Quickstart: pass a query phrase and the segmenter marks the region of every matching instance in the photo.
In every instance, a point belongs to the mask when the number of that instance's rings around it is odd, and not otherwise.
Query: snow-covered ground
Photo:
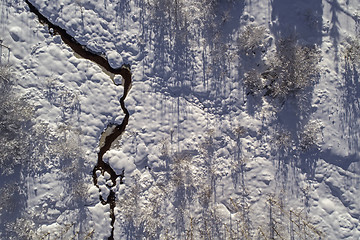
[[[133,80],[131,89],[125,101],[130,117],[126,131],[105,155],[105,159],[119,175],[124,170],[124,183],[115,185],[116,197],[114,239],[360,239],[360,181],[360,105],[359,64],[346,58],[348,39],[360,36],[360,2],[356,0],[240,0],[236,1],[226,0],[157,0],[49,1],[31,0],[49,21],[63,28],[79,42],[94,51],[104,53],[113,68],[130,63]],[[107,239],[111,232],[110,206],[100,203],[99,192],[105,198],[109,191],[106,184],[110,177],[106,175],[98,177],[99,190],[92,182],[92,170],[96,164],[100,138],[108,124],[120,124],[124,116],[119,103],[124,88],[113,84],[111,79],[96,63],[77,57],[58,35],[53,36],[29,9],[25,1],[4,1],[0,2],[1,64],[11,64],[17,84],[15,88],[35,109],[33,121],[41,136],[54,136],[58,141],[35,138],[45,149],[40,157],[34,149],[31,154],[37,163],[35,170],[2,175],[1,193],[7,193],[12,183],[19,187],[18,207],[10,211],[0,208],[1,238],[50,239]],[[273,93],[267,94],[265,85],[257,92],[252,92],[245,80],[251,71],[259,78],[275,64],[281,39],[292,39],[294,46],[316,48],[320,59],[316,66],[318,73],[311,86],[282,98],[272,97]],[[310,66],[300,65],[309,58],[299,60],[300,73],[311,72]]]

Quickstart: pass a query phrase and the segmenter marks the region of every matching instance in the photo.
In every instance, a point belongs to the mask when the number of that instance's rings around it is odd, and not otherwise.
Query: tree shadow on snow
[[[228,97],[230,67],[231,61],[227,51],[231,42],[231,36],[239,27],[239,19],[244,9],[244,1],[236,2],[213,3],[211,7],[203,6],[204,10],[203,17],[199,19],[192,19],[191,10],[188,6],[184,6],[182,1],[176,1],[158,0],[151,2],[150,6],[144,3],[144,10],[149,16],[148,20],[144,19],[142,28],[143,32],[142,37],[144,44],[149,44],[147,48],[153,47],[154,59],[145,59],[146,67],[153,70],[152,74],[147,73],[153,80],[154,91],[158,91],[166,94],[173,98],[189,98],[194,96],[203,103],[208,100],[209,107],[213,107],[221,111],[227,111],[226,107],[221,104],[221,100]],[[201,71],[198,65],[197,59],[200,50],[203,64]],[[201,90],[194,90],[201,85]],[[203,74],[201,83],[199,77]],[[205,42],[198,39],[205,38]],[[215,98],[220,101],[214,101]]]
[[[22,216],[25,209],[27,200],[24,191],[24,181],[21,177],[21,166],[14,166],[14,173],[8,176],[2,175],[0,177],[0,195],[0,205],[1,203],[0,212],[0,237],[3,239],[10,239],[18,237],[16,233],[10,226],[16,222],[16,220]]]
[[[344,135],[347,139],[349,151],[349,159],[345,162],[339,163],[341,168],[347,169],[352,162],[360,162],[360,155],[358,154],[360,151],[360,131],[359,133],[360,125],[360,120],[359,122],[360,114],[360,90],[359,75],[358,71],[357,66],[347,59],[345,62],[344,83],[344,94],[342,99],[343,105],[343,111],[341,111],[341,125]]]
[[[275,143],[274,148],[276,150],[275,159],[277,159],[277,174],[279,183],[282,183],[283,187],[292,185],[293,184],[297,185],[298,168],[303,171],[301,172],[306,173],[308,178],[313,178],[315,175],[315,171],[320,151],[315,142],[313,143],[309,143],[309,146],[303,146],[304,136],[310,116],[315,110],[311,108],[311,96],[313,87],[309,87],[304,94],[308,97],[305,102],[299,102],[296,96],[292,96],[285,101],[281,109],[277,114],[277,117],[274,123],[276,132],[274,134],[275,138],[281,138],[284,133],[288,138],[289,143]],[[273,142],[281,141],[281,139],[277,139]],[[292,176],[294,182],[290,184]],[[317,133],[314,131],[314,138]]]
[[[272,21],[270,29],[275,37],[275,41],[291,38],[295,38],[300,45],[317,46],[321,46],[322,42],[322,33],[323,21],[322,22],[323,9],[322,0],[289,1],[285,0],[271,0],[272,9],[271,18]],[[296,94],[285,100],[277,114],[277,119],[275,125],[279,132],[288,132],[293,140],[295,145],[299,149],[301,140],[301,134],[311,115],[315,111],[311,108],[312,94],[314,87],[310,86],[303,91],[303,94],[298,95]],[[284,149],[279,149],[277,154],[278,162],[278,176],[286,186],[289,175],[296,175],[294,167],[296,166],[313,178],[316,166],[316,162],[318,155],[318,150],[314,149],[307,152],[303,152],[299,150]],[[291,168],[294,173],[289,173]],[[336,23],[332,26],[336,27]]]
[[[271,4],[272,8],[272,12],[271,16],[272,22],[271,30],[277,40],[288,37],[294,35],[299,39],[305,40],[309,44],[315,44],[319,46],[322,44],[322,22],[323,8],[321,0],[306,0],[298,2],[297,1],[277,0],[272,0]]]

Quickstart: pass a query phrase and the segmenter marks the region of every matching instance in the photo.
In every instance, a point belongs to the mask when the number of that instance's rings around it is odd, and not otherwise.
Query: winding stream
[[[111,226],[112,226],[111,235],[108,239],[113,240],[115,216],[114,210],[116,205],[115,193],[111,188],[116,185],[116,179],[120,176],[120,183],[122,183],[123,173],[119,174],[116,173],[109,164],[103,161],[103,156],[110,148],[112,143],[124,132],[129,120],[129,113],[125,106],[124,102],[129,91],[132,83],[130,67],[126,64],[119,68],[112,68],[104,55],[93,51],[77,42],[74,37],[68,34],[66,30],[52,23],[43,15],[39,11],[34,5],[27,0],[25,0],[31,12],[37,15],[40,23],[48,26],[49,33],[53,35],[60,35],[62,41],[70,47],[76,54],[97,64],[102,68],[105,73],[115,75],[121,75],[123,79],[123,84],[124,90],[123,95],[120,99],[120,104],[125,116],[121,124],[113,126],[109,125],[108,124],[107,129],[111,129],[110,134],[106,129],[102,134],[107,134],[101,138],[105,138],[104,142],[100,148],[98,155],[97,163],[93,169],[92,176],[93,174],[93,183],[100,189],[97,182],[98,177],[96,176],[99,170],[104,177],[104,173],[108,173],[112,182],[112,186],[108,186],[110,192],[106,200],[99,194],[100,201],[104,205],[109,204],[110,208]],[[115,83],[113,79],[114,85],[119,85]]]

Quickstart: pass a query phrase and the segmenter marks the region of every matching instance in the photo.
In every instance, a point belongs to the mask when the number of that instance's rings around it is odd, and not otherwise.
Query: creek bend
[[[105,199],[99,194],[100,202],[104,205],[109,204],[110,208],[111,226],[112,227],[111,234],[108,239],[110,240],[114,239],[114,229],[115,215],[114,211],[116,204],[115,193],[112,187],[116,186],[116,179],[120,176],[120,183],[122,183],[123,173],[117,174],[109,164],[103,161],[103,156],[110,148],[113,142],[119,137],[120,137],[125,130],[129,120],[129,113],[125,106],[125,100],[127,95],[131,88],[132,79],[131,76],[130,66],[125,64],[119,68],[115,68],[111,67],[106,57],[102,53],[98,53],[81,44],[73,37],[66,32],[66,30],[52,23],[43,15],[40,12],[30,1],[25,0],[31,12],[37,16],[40,23],[47,26],[48,30],[51,35],[59,35],[64,43],[72,49],[74,53],[85,59],[87,59],[99,65],[106,74],[110,75],[122,75],[124,91],[122,96],[119,101],[123,112],[124,112],[125,116],[121,124],[115,125],[108,125],[106,130],[102,133],[106,136],[102,136],[103,142],[99,149],[97,163],[93,169],[92,174],[94,185],[98,187],[100,192],[100,188],[98,184],[98,178],[97,174],[101,173],[104,176],[106,172],[110,175],[110,179],[112,183],[112,186],[108,186],[110,192],[107,198]],[[115,85],[120,85],[115,83],[114,79],[112,78]]]

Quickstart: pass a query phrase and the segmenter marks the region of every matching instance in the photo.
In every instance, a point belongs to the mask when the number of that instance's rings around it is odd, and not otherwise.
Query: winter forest
[[[360,0],[53,0],[0,0],[0,239],[48,240],[63,239],[128,239],[265,239],[360,239],[360,180]]]

